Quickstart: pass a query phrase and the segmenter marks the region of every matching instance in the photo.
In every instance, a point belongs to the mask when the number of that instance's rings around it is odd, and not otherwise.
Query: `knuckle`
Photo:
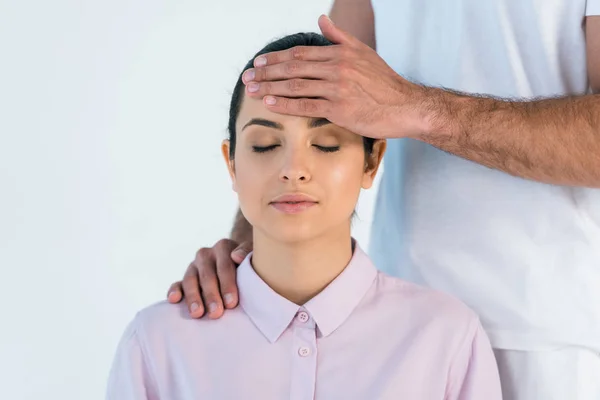
[[[205,259],[210,258],[211,252],[212,254],[212,250],[213,249],[204,247],[200,249],[199,249],[196,254],[196,259],[200,260],[204,260]]]
[[[185,292],[185,300],[188,305],[190,305],[193,303],[203,304],[200,295],[201,294],[197,291],[188,291],[190,292]]]
[[[223,293],[231,293],[235,292],[236,286],[233,281],[229,282],[230,281],[228,281],[221,282],[221,286],[220,284]]]
[[[205,265],[205,267],[199,269],[199,275],[198,273],[200,284],[202,285],[203,289],[206,284],[210,285],[214,279],[214,277],[215,267],[213,266]]]
[[[216,265],[216,270],[218,271],[219,275],[219,276],[224,273],[226,274],[230,272],[234,269],[234,265],[228,253],[227,257],[223,257],[219,259]]]
[[[254,67],[250,69],[253,69],[254,71],[254,78],[251,80],[249,81],[259,81],[262,79],[263,73],[262,68]]]
[[[290,106],[289,99],[285,98],[278,98],[277,105],[277,107],[283,110],[289,110]]]
[[[216,249],[220,249],[225,248],[229,246],[230,240],[225,238],[223,238],[216,242],[214,246],[212,246]]]
[[[239,246],[247,251],[251,251],[253,249],[253,245],[252,241],[247,241],[240,243]]]
[[[184,276],[181,282],[180,281],[180,286],[184,288],[187,286],[192,286],[197,283],[198,279],[198,270],[195,264],[191,264],[189,269]]]
[[[221,296],[218,296],[213,292],[209,293],[206,293],[204,297],[204,301],[206,305],[209,305],[213,303],[217,304],[218,307],[221,302],[220,297]]]
[[[183,287],[183,291],[186,299],[190,302],[191,302],[198,299],[199,297],[199,289],[197,285],[189,285]]]
[[[343,87],[339,84],[331,84],[329,85],[328,86],[328,90],[332,97],[336,99],[343,99],[345,91]]]
[[[213,292],[209,291],[203,291],[202,294],[202,300],[205,305],[207,305],[214,301],[215,296]]]
[[[197,280],[198,274],[198,266],[199,265],[194,262],[188,266],[188,267],[184,274],[183,278],[181,282],[181,286],[183,286],[189,284],[189,282],[193,282]]]
[[[269,68],[267,67],[258,67],[260,68],[255,68],[255,81],[261,81],[268,80],[269,75],[270,77]]]
[[[302,99],[298,100],[298,106],[300,110],[301,111],[307,113],[311,113],[316,111],[316,105],[308,99]]]
[[[288,81],[288,87],[291,92],[299,92],[307,88],[307,81],[299,79],[293,79]]]
[[[347,80],[344,80],[335,85],[335,91],[339,96],[343,98],[349,94],[350,90],[350,85],[349,85]]]
[[[300,67],[300,63],[297,61],[291,61],[284,64],[283,63],[284,72],[289,75],[297,73]]]
[[[292,59],[297,60],[302,60],[305,58],[306,50],[303,46],[296,46],[291,49],[291,53]]]
[[[332,77],[331,78],[332,80],[337,81],[339,80],[340,76],[340,71],[338,67],[338,63],[336,62],[330,62],[326,64],[327,74]]]
[[[265,82],[261,82],[259,92],[264,94],[267,93],[271,93],[272,91],[272,83],[268,81],[263,81]]]
[[[184,277],[183,281],[181,282],[181,286],[186,289],[190,287],[195,287],[193,286],[197,285],[198,279],[198,273],[197,268],[194,268],[192,272],[185,274]]]
[[[280,52],[273,52],[271,53],[263,54],[263,56],[266,60],[267,61],[267,65],[271,65],[280,63],[281,61],[281,56]]]
[[[347,73],[350,68],[350,63],[346,60],[345,60],[341,59],[343,60],[338,60],[337,64],[337,68],[336,68],[339,74],[343,74]]]

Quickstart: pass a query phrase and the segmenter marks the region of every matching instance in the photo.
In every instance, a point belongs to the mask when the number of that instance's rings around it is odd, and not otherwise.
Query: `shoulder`
[[[424,287],[386,274],[382,272],[378,272],[373,293],[373,297],[381,307],[387,309],[398,317],[410,317],[410,320],[422,325],[457,333],[461,336],[465,335],[470,336],[474,335],[479,325],[479,319],[476,313],[464,303],[452,295],[430,288]]]
[[[214,334],[218,335],[223,331],[227,331],[234,328],[241,320],[247,320],[240,306],[232,310],[227,310],[221,318],[214,320],[205,317],[199,318],[192,318],[185,303],[172,304],[167,301],[160,301],[149,306],[141,310],[136,314],[133,324],[136,328],[137,334],[145,341],[182,339],[187,340],[198,335],[206,337]]]
[[[193,320],[190,316],[185,303],[172,304],[167,301],[161,301],[150,305],[140,310],[136,315],[135,320],[140,328],[161,325],[168,325],[174,323],[180,323],[187,320]]]

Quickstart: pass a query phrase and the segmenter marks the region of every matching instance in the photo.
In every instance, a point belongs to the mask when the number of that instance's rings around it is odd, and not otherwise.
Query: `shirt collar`
[[[313,318],[322,335],[327,336],[336,330],[347,319],[371,286],[377,274],[377,270],[362,249],[356,244],[351,260],[344,270],[321,292],[303,306]],[[250,263],[252,253],[250,253],[239,266],[237,276],[237,281],[240,297],[240,305],[255,325],[270,342],[274,343],[288,327],[298,311],[300,307],[276,293],[257,275]]]

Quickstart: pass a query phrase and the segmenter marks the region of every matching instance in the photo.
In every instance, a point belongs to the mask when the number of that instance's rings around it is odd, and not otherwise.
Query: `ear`
[[[222,143],[221,148],[222,154],[225,161],[227,165],[228,171],[232,181],[232,189],[237,192],[235,173],[235,165],[234,161],[230,156],[230,148],[231,144],[229,140],[225,139]]]
[[[384,139],[379,139],[374,142],[373,149],[370,155],[367,156],[365,162],[365,170],[363,175],[362,188],[367,189],[371,188],[375,179],[378,170],[380,166],[383,159],[384,154],[387,147],[387,141]]]

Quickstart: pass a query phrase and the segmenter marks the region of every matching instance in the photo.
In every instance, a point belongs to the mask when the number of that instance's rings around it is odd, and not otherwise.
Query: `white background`
[[[292,32],[317,30],[317,17],[329,11],[330,1],[318,0],[193,1],[175,0],[46,1],[0,0],[0,395],[0,399],[32,399],[91,400],[103,398],[106,380],[115,348],[125,326],[139,308],[164,299],[169,284],[179,279],[198,247],[210,245],[228,234],[237,203],[218,147],[225,134],[230,95],[240,70],[254,53],[273,39]],[[375,188],[362,195],[353,234],[366,249]]]

